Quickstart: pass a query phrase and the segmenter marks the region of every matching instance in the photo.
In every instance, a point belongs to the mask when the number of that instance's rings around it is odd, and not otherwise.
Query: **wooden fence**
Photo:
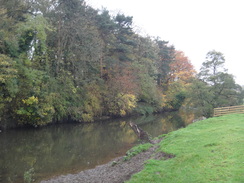
[[[244,105],[239,105],[241,106],[233,106],[227,107],[215,108],[214,111],[214,116],[220,116],[228,114],[243,113],[244,113]]]

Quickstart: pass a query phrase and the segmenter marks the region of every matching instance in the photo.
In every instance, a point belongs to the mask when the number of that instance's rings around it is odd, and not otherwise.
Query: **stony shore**
[[[40,182],[43,183],[109,183],[121,183],[127,180],[129,180],[132,175],[142,170],[144,166],[146,160],[153,158],[155,159],[159,159],[166,158],[164,159],[172,158],[172,155],[168,155],[164,153],[156,151],[158,146],[156,145],[161,141],[159,138],[158,140],[154,140],[154,144],[151,148],[146,151],[139,154],[133,157],[129,160],[125,161],[123,157],[120,157],[113,160],[106,164],[98,166],[93,169],[86,170],[76,174],[69,174],[56,177],[48,180],[42,181]]]

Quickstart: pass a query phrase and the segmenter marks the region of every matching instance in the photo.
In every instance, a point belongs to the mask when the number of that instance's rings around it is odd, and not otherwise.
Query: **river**
[[[74,173],[106,163],[114,158],[125,155],[126,151],[140,142],[127,122],[132,121],[153,137],[184,127],[193,121],[195,115],[183,112],[172,112],[156,115],[109,120],[101,122],[85,124],[59,124],[36,129],[17,129],[5,131],[0,133],[0,183],[20,183],[27,182],[31,179],[35,182],[55,176],[63,174]]]

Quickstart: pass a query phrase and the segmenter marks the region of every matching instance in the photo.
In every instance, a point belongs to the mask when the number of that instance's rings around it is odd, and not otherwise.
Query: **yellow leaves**
[[[162,101],[163,101],[161,105],[162,108],[167,107],[167,95],[163,94],[161,95],[162,97]]]
[[[99,86],[93,83],[86,87],[86,88],[88,92],[86,95],[86,97],[84,105],[85,111],[92,114],[96,116],[101,113],[102,109],[101,104],[101,92]]]
[[[38,104],[38,97],[33,96],[31,97],[27,98],[29,99],[23,99],[22,102],[27,105],[29,106],[33,104]]]
[[[127,125],[127,122],[126,121],[122,121],[121,123],[120,121],[120,127],[123,128]]]
[[[128,107],[130,110],[136,107],[136,105],[137,99],[135,95],[129,94],[124,95],[126,96]]]
[[[43,106],[41,110],[41,113],[42,117],[47,116],[51,114],[54,114],[55,112],[54,107],[49,105],[45,106]]]
[[[127,115],[126,114],[126,111],[122,109],[120,111],[120,115],[123,116]]]
[[[129,110],[135,108],[136,106],[136,102],[137,100],[135,95],[131,94],[121,94],[121,93],[117,95],[120,97],[121,97],[121,99],[126,106],[127,104],[127,107]]]
[[[132,111],[136,106],[137,99],[135,95],[131,94],[127,94],[119,93],[116,98],[116,101],[113,101],[114,104],[112,108],[110,108],[110,112],[115,115],[125,116],[127,113],[128,112]]]
[[[75,94],[77,91],[78,90],[74,87],[72,87],[72,92]]]
[[[101,112],[101,102],[99,98],[97,97],[99,96],[94,95],[91,93],[90,92],[87,96],[87,98],[84,104],[85,111],[89,113],[94,113],[96,115]]]
[[[94,119],[94,117],[101,115],[102,111],[101,98],[101,93],[100,89],[98,85],[94,83],[90,83],[90,84],[86,86],[87,94],[85,95],[85,99],[83,109],[83,111],[81,115],[82,120],[86,122],[92,122]]]
[[[83,113],[82,115],[82,119],[86,122],[92,122],[93,120],[93,116],[90,114]]]
[[[19,116],[18,124],[30,124],[34,126],[41,126],[51,122],[52,121],[52,117],[55,112],[55,110],[53,106],[42,100],[39,101],[38,97],[32,96],[26,99],[22,99],[22,101],[24,105],[17,110],[16,111],[16,112]]]

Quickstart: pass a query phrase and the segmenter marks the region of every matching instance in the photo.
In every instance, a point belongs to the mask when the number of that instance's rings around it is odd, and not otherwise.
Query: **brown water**
[[[41,180],[62,174],[75,173],[85,169],[93,168],[97,165],[103,164],[111,160],[116,157],[123,156],[126,152],[129,149],[138,143],[138,138],[127,124],[126,122],[131,121],[138,124],[141,128],[149,133],[153,137],[170,132],[179,128],[184,127],[192,121],[195,116],[185,113],[168,113],[153,116],[110,120],[105,122],[89,124],[66,124],[50,126],[38,129],[18,129],[0,133],[0,183],[20,183],[24,182],[24,174],[26,177],[25,179],[31,178],[38,182]],[[33,170],[33,174],[29,175],[26,173],[31,169]]]

